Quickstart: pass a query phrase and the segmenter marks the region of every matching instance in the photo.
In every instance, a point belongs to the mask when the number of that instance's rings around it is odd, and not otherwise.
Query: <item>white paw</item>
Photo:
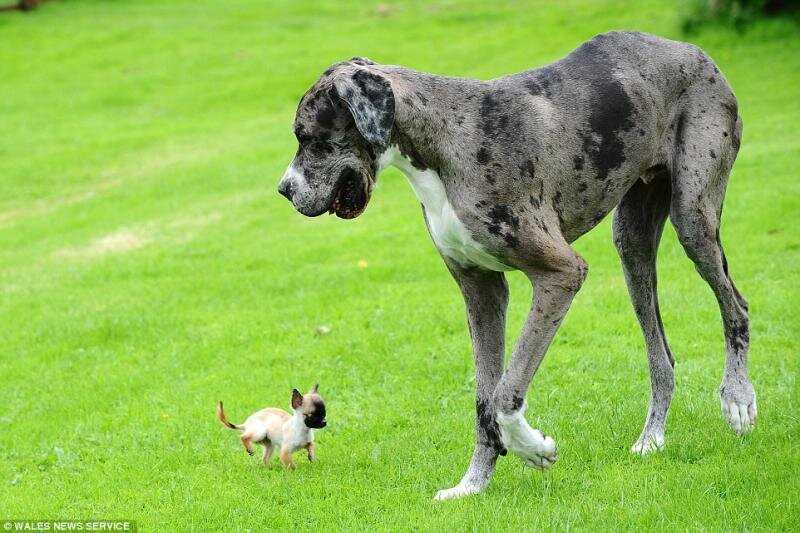
[[[525,466],[541,469],[545,469],[551,466],[557,458],[555,441],[551,437],[543,435],[541,431],[532,428],[525,419],[523,414],[527,406],[524,403],[522,408],[514,413],[506,414],[498,412],[496,416],[503,445],[521,458]]]
[[[664,446],[664,437],[665,436],[653,433],[643,433],[630,449],[633,454],[644,455],[661,450]]]
[[[482,490],[481,486],[471,483],[462,481],[462,482],[452,488],[439,490],[435,495],[434,500],[441,501],[459,498],[478,493]]]
[[[751,403],[724,398],[721,398],[721,407],[724,416],[733,430],[738,435],[742,435],[752,430],[754,426],[757,416],[757,407],[754,395]]]

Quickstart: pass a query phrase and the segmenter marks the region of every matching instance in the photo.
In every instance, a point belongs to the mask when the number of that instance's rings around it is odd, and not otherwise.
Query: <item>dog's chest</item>
[[[301,418],[293,417],[285,422],[282,429],[281,445],[295,451],[305,446],[314,440],[313,430],[304,426]]]
[[[393,147],[390,155],[383,154],[389,161],[384,160],[381,164],[394,164],[406,175],[418,199],[423,206],[430,234],[440,252],[463,266],[478,266],[489,270],[500,271],[512,270],[501,262],[476,241],[469,230],[459,218],[448,199],[445,189],[438,174],[431,169],[421,170],[417,169]]]

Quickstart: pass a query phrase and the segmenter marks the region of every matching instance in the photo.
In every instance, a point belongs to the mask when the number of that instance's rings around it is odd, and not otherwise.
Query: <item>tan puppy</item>
[[[280,449],[280,460],[284,467],[294,470],[295,466],[291,454],[303,448],[307,450],[309,461],[315,461],[314,429],[326,427],[326,413],[324,401],[318,392],[317,383],[308,394],[303,395],[296,389],[292,390],[291,406],[293,411],[292,415],[279,408],[265,408],[249,416],[243,424],[233,424],[226,419],[222,402],[218,403],[216,413],[220,421],[228,428],[242,431],[241,441],[248,454],[253,455],[253,443],[264,445],[263,460],[266,466],[275,449]]]

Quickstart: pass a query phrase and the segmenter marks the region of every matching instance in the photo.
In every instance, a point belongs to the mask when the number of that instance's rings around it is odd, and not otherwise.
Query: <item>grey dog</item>
[[[660,317],[656,285],[656,252],[668,214],[685,251],[718,299],[724,327],[727,353],[720,392],[723,413],[736,434],[751,430],[756,418],[756,397],[746,369],[749,340],[748,304],[732,281],[720,239],[720,219],[727,180],[740,145],[742,125],[735,96],[724,76],[706,54],[696,46],[635,32],[612,32],[596,36],[559,61],[543,67],[487,81],[438,76],[357,57],[331,66],[301,98],[293,128],[300,145],[278,188],[303,215],[316,216],[329,211],[342,218],[356,218],[366,207],[379,171],[391,164],[405,173],[421,203],[429,234],[464,295],[475,360],[477,391],[476,444],[468,470],[456,486],[436,493],[439,500],[480,492],[489,483],[497,458],[510,449],[527,465],[545,469],[557,459],[555,441],[527,424],[524,415],[528,387],[573,299],[587,275],[587,264],[569,244],[591,229],[616,207],[612,230],[634,308],[645,337],[652,385],[649,408],[642,433],[631,450],[642,455],[663,447],[667,413],[674,389],[674,361]],[[507,368],[503,369],[505,320],[508,292],[504,271],[516,269],[524,272],[534,285],[532,306]]]

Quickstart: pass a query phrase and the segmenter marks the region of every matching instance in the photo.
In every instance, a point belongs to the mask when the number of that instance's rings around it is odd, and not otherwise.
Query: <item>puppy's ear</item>
[[[301,393],[295,388],[292,391],[291,405],[293,409],[297,409],[301,406],[303,401],[303,397]]]
[[[320,383],[315,383],[311,391],[312,393],[316,393],[318,392],[319,384]]]
[[[342,100],[347,106],[353,118],[358,131],[366,141],[381,148],[388,147],[395,116],[395,101],[390,82],[384,75],[367,68],[359,68],[354,70],[347,69],[335,78],[332,90],[334,96]]]

